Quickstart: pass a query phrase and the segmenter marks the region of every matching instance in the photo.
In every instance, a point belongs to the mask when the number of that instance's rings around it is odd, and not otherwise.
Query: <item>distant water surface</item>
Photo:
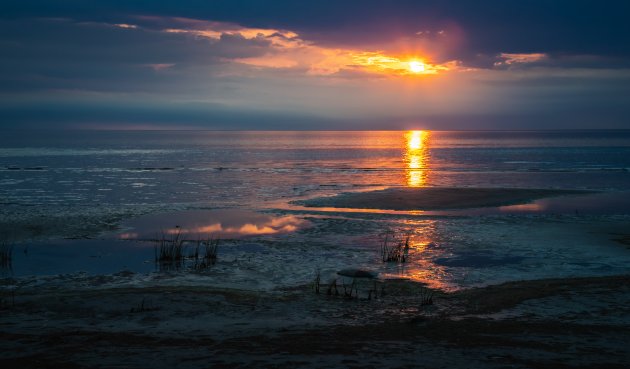
[[[182,233],[193,245],[200,237],[222,237],[218,262],[203,275],[184,273],[178,277],[225,287],[264,289],[310,283],[317,269],[325,280],[335,277],[338,270],[350,267],[371,269],[385,278],[411,278],[439,288],[454,288],[497,283],[509,280],[626,273],[630,255],[627,248],[630,180],[630,131],[437,132],[433,131],[339,132],[100,131],[4,131],[0,137],[0,234],[13,232],[24,241],[15,245],[12,268],[0,268],[0,275],[22,276],[76,273],[108,274],[122,271],[142,272],[134,281],[162,281],[161,270],[154,265],[156,237]],[[401,215],[381,210],[302,208],[289,202],[350,191],[422,186],[543,188],[597,190],[594,194],[565,196],[508,206],[435,212],[411,211]],[[391,231],[411,235],[408,263],[384,263],[379,252],[384,233]]]
[[[297,132],[141,131],[8,131],[0,135],[0,202],[4,204],[25,205],[83,205],[106,204],[114,205],[189,204],[213,206],[259,208],[272,201],[372,187],[403,186],[462,186],[590,189],[619,191],[630,189],[630,131],[475,131]]]

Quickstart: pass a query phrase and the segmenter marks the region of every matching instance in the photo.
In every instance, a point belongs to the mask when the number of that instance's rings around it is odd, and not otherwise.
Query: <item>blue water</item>
[[[386,277],[411,278],[439,288],[457,288],[519,279],[616,274],[627,273],[630,251],[614,239],[626,236],[630,217],[626,199],[630,186],[630,131],[417,132],[238,132],[180,131],[4,131],[0,137],[0,234],[9,229],[17,239],[11,276],[86,272],[106,274],[128,269],[142,273],[153,270],[153,246],[136,241],[168,227],[220,237],[239,236],[222,246],[218,262],[201,283],[241,288],[264,289],[309,282],[317,269],[328,279],[338,270],[349,267],[368,268]],[[585,189],[604,191],[586,197],[546,199],[510,209],[468,211],[452,215],[354,213],[301,209],[288,205],[291,201],[352,191],[394,187],[438,186]],[[382,262],[379,252],[384,229],[411,235],[409,261],[405,266]],[[67,238],[102,237],[106,240],[57,240]]]
[[[409,151],[407,132],[224,132],[202,131],[68,131],[36,132],[3,132],[0,141],[0,203],[18,205],[82,205],[109,204],[113,205],[188,204],[215,206],[259,208],[270,202],[368,187],[397,186],[455,186],[559,188],[609,190],[630,190],[630,131],[616,131],[428,132],[419,153]]]

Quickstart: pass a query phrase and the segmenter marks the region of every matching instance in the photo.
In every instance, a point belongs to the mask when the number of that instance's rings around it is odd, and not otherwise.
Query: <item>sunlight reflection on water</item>
[[[162,234],[172,234],[181,233],[190,239],[211,237],[220,238],[240,238],[250,236],[256,236],[289,233],[307,226],[310,222],[292,215],[278,216],[237,209],[223,209],[221,210],[194,210],[171,213],[150,215],[138,218],[125,223],[122,227],[131,228],[117,236],[122,239],[150,239]]]
[[[429,156],[429,141],[430,135],[429,131],[410,131],[405,133],[404,137],[406,142],[406,148],[404,158],[406,165],[405,177],[406,179],[406,185],[410,187],[421,187],[426,184],[429,172],[428,164]]]

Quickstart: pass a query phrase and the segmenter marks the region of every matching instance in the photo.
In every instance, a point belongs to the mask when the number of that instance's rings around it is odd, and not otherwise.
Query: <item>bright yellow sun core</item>
[[[419,61],[410,61],[409,64],[409,70],[414,73],[420,73],[425,71],[425,64]]]

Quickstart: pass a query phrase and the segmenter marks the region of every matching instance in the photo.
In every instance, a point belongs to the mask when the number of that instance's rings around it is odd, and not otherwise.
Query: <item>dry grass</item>
[[[130,309],[130,313],[137,313],[155,311],[159,310],[159,308],[155,306],[150,302],[152,301],[147,301],[145,300],[147,299],[143,298],[138,306]]]
[[[186,240],[179,231],[170,237],[164,234],[156,240],[155,251],[155,262],[160,271],[169,271],[187,268],[197,271],[205,270],[216,263],[218,251],[219,239],[209,238],[205,240],[198,240],[196,241]],[[189,243],[196,243],[194,250],[186,255],[186,248]]]
[[[336,278],[332,280],[327,290],[327,295],[331,295],[338,296],[339,294],[339,292],[337,286],[337,280]]]
[[[180,231],[179,231],[170,238],[163,233],[158,240],[154,250],[155,252],[155,262],[161,271],[178,270],[183,266],[184,260],[184,241]]]
[[[193,259],[193,264],[192,269],[199,271],[204,270],[211,266],[215,264],[217,260],[217,255],[218,251],[219,239],[208,238],[206,241],[198,240],[196,246],[194,254],[189,258]]]
[[[332,296],[342,296],[347,299],[359,299],[359,283],[356,278],[352,278],[350,284],[345,284],[343,277],[341,280],[341,286],[339,286],[337,278],[334,278],[328,285],[326,292],[327,295]],[[374,280],[372,286],[367,291],[367,300],[377,299],[385,295],[384,289],[381,285],[381,291],[379,293],[377,280]],[[314,286],[315,292],[319,295],[320,278],[319,271],[318,269],[316,276]],[[341,288],[344,291],[340,292]]]
[[[313,290],[314,288],[315,293],[319,294],[320,292],[321,273],[320,269],[318,268],[317,268],[313,285]]]
[[[12,266],[13,245],[6,241],[0,241],[0,269],[5,270],[11,270]]]
[[[381,244],[381,257],[383,262],[399,262],[403,263],[407,261],[408,257],[409,247],[409,243],[410,235],[408,234],[404,237],[399,237],[393,231],[389,231],[385,233],[383,240]]]
[[[423,306],[433,305],[433,301],[434,291],[431,290],[425,287],[421,289],[419,294],[420,296],[420,305]]]

